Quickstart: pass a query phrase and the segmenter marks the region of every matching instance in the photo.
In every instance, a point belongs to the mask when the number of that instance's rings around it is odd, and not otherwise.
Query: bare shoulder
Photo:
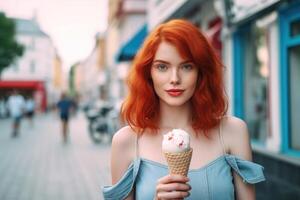
[[[135,133],[130,126],[125,126],[116,132],[113,137],[112,144],[112,148],[114,147],[118,148],[119,147],[127,147],[131,146],[131,144],[135,139],[136,135]]]
[[[242,119],[232,116],[227,116],[222,119],[222,133],[224,140],[225,146],[227,146],[228,151],[232,154],[237,155],[245,159],[250,160],[252,159],[251,152],[250,138],[248,130],[247,125]]]
[[[235,136],[239,137],[243,134],[247,134],[244,132],[247,131],[247,124],[241,119],[234,116],[227,116],[223,118],[221,124],[222,122],[222,129],[228,131],[229,131]]]
[[[123,175],[134,158],[135,141],[136,133],[128,126],[121,128],[113,137],[111,149],[111,166],[112,184],[115,184]]]

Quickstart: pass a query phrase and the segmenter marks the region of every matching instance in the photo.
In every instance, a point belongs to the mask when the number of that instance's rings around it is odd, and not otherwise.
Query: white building
[[[7,81],[22,81],[22,84],[26,83],[26,81],[33,81],[40,82],[46,90],[44,99],[46,104],[46,106],[51,105],[57,100],[60,91],[57,91],[54,87],[54,64],[56,56],[56,51],[52,41],[50,37],[45,33],[41,30],[38,24],[35,19],[30,20],[28,19],[14,19],[16,26],[16,37],[17,41],[25,47],[23,56],[19,58],[16,62],[4,70],[2,76],[2,80]],[[32,91],[27,95],[35,95],[35,89],[31,87]]]

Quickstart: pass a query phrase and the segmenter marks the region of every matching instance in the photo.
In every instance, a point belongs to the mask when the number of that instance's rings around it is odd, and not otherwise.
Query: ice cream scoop
[[[182,152],[186,151],[190,149],[190,138],[188,133],[181,129],[173,129],[173,130],[169,132],[163,136],[162,149],[163,151],[168,152]]]
[[[179,174],[185,176],[187,176],[192,155],[192,148],[190,148],[190,138],[188,133],[183,130],[179,129],[173,129],[173,130],[164,135],[162,145],[162,150],[168,164],[169,172],[171,174]]]

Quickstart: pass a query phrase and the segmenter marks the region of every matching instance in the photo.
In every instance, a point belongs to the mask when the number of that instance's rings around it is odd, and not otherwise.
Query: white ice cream
[[[173,130],[169,132],[163,136],[162,149],[163,151],[168,152],[173,152],[175,153],[182,152],[186,151],[190,149],[190,138],[188,133],[181,129],[173,129]]]

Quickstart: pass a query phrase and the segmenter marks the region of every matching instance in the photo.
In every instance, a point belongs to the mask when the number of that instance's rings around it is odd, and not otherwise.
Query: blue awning
[[[133,59],[143,42],[144,40],[147,35],[147,25],[144,25],[131,39],[122,46],[116,57],[116,60],[119,61],[128,61]]]

